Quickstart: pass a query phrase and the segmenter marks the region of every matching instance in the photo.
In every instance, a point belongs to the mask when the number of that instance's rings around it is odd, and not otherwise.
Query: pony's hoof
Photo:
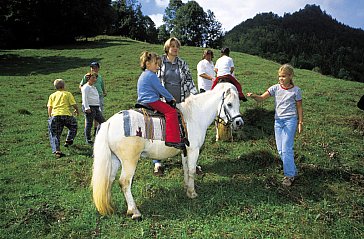
[[[131,215],[131,218],[134,220],[140,220],[142,216],[140,212],[138,211],[140,210],[128,210],[127,213],[127,215]]]
[[[197,197],[198,195],[195,191],[189,192],[191,191],[187,191],[187,196],[191,199],[193,199]]]
[[[142,220],[142,216],[139,212],[139,214],[133,214],[131,218],[133,219],[131,220],[135,220],[138,221]]]

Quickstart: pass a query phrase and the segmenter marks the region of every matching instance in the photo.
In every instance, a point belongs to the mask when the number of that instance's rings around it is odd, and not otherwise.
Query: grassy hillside
[[[63,78],[69,91],[73,93],[80,106],[81,100],[78,84],[82,77],[89,69],[89,63],[95,59],[101,63],[101,73],[106,82],[108,95],[105,99],[106,118],[123,109],[131,108],[136,100],[136,84],[140,71],[137,61],[142,50],[151,50],[162,54],[162,46],[144,43],[122,38],[99,37],[90,42],[37,50],[31,49],[0,51],[1,82],[0,143],[0,238],[318,238],[364,238],[364,112],[356,108],[356,103],[364,92],[364,83],[345,81],[323,76],[307,70],[296,70],[295,82],[303,91],[304,121],[304,132],[296,137],[295,154],[300,176],[291,188],[281,187],[282,170],[276,153],[273,128],[273,98],[259,104],[251,100],[240,106],[246,125],[242,131],[235,133],[235,142],[214,142],[214,129],[210,126],[199,162],[206,174],[196,179],[198,198],[191,200],[186,197],[182,186],[183,176],[179,157],[166,160],[166,175],[160,179],[152,176],[152,163],[150,159],[142,159],[139,163],[133,185],[134,197],[143,215],[143,221],[136,222],[125,216],[126,204],[118,186],[113,186],[113,198],[118,208],[116,214],[110,217],[100,217],[92,203],[90,186],[92,159],[92,148],[84,143],[83,129],[84,120],[82,115],[78,117],[79,129],[75,144],[72,148],[63,150],[68,155],[57,161],[51,153],[47,131],[47,98],[53,91],[53,79]],[[249,55],[233,52],[237,78],[242,84],[245,92],[261,93],[277,81],[278,64]],[[196,66],[202,55],[202,48],[182,47],[180,56],[187,61],[196,80]],[[215,58],[219,55],[216,49]]]

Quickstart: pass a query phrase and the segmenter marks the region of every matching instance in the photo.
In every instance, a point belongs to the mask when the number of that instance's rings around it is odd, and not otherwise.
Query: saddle
[[[156,117],[163,118],[164,120],[164,115],[160,112],[157,111],[152,108],[147,104],[141,103],[137,103],[135,104],[135,108],[134,110],[144,115],[146,115],[149,117]],[[190,144],[188,138],[188,136],[187,127],[182,114],[179,110],[179,109],[176,108],[176,110],[178,114],[178,118],[180,133],[180,137],[182,142],[186,144],[185,145],[189,146]]]

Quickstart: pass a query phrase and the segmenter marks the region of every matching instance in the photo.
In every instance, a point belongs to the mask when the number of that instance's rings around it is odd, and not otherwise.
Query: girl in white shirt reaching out
[[[297,127],[298,125],[298,132],[301,133],[303,128],[303,113],[301,89],[293,84],[293,79],[294,71],[292,66],[288,64],[284,64],[278,69],[279,83],[270,87],[266,92],[261,95],[257,95],[252,93],[247,93],[247,96],[252,98],[257,101],[262,101],[273,95],[275,99],[275,121],[274,125],[276,144],[279,155],[283,163],[284,178],[282,184],[285,186],[291,186],[297,174],[296,166],[294,160],[294,139]]]

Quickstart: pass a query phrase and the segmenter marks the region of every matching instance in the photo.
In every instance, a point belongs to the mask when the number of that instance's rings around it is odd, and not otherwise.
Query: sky
[[[209,8],[214,13],[216,18],[222,25],[223,31],[229,31],[235,26],[248,19],[250,19],[260,13],[272,12],[282,17],[286,13],[294,13],[304,8],[306,4],[314,4],[320,6],[321,10],[324,11],[334,19],[344,24],[354,28],[360,28],[364,30],[364,0],[318,0],[314,1],[304,0],[195,0],[204,10],[206,13]],[[169,5],[169,0],[140,0],[143,14],[148,16],[153,20],[157,27],[163,24],[162,19],[165,8]],[[189,0],[181,0],[185,3]]]

